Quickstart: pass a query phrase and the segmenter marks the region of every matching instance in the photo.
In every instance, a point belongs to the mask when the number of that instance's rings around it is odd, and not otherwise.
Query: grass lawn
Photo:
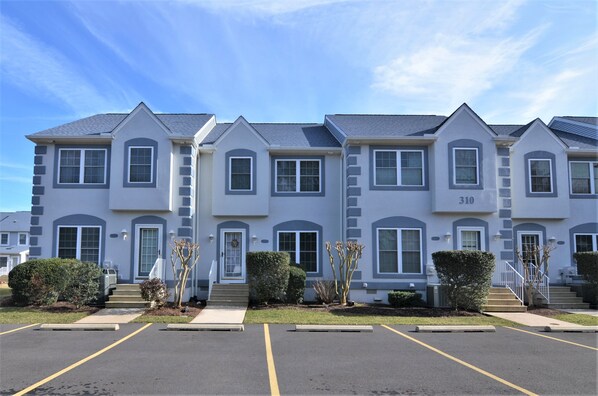
[[[598,326],[598,317],[582,314],[561,314],[553,317],[556,319],[576,324],[580,325],[591,326]]]
[[[48,312],[34,308],[22,307],[2,307],[0,310],[0,324],[22,324],[45,323],[72,323],[84,317],[89,315],[89,312]]]
[[[0,286],[0,299],[4,298],[5,297],[11,296],[12,292],[12,291],[7,285],[3,284],[1,285]]]
[[[248,309],[244,322],[246,324],[260,324],[264,323],[275,324],[311,324],[366,325],[379,325],[383,324],[390,325],[394,324],[401,325],[485,325],[508,326],[517,326],[512,322],[495,317],[483,316],[464,316],[430,317],[394,316],[384,315],[339,315],[332,312],[320,312],[322,311],[310,312],[305,310],[287,309],[276,309],[258,310]]]

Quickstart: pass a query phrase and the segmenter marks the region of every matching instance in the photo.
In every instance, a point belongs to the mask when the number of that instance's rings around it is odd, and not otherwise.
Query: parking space
[[[31,394],[271,394],[271,378],[283,394],[595,394],[596,385],[596,351],[590,349],[505,328],[497,328],[497,333],[469,333],[433,334],[415,333],[412,326],[390,326],[411,339],[376,325],[373,333],[302,333],[292,331],[295,326],[269,325],[270,341],[275,374],[269,377],[264,329],[264,325],[247,325],[244,332],[191,332],[165,331],[165,325],[153,325],[132,336],[143,324],[127,324],[116,332],[44,332],[31,328],[0,336],[0,389],[3,394],[15,393],[129,336],[130,338],[32,390]],[[596,346],[597,334],[564,333],[550,336],[585,346]],[[435,352],[433,348],[452,356],[454,360]],[[2,326],[0,332],[20,327]],[[415,342],[425,343],[429,348]]]

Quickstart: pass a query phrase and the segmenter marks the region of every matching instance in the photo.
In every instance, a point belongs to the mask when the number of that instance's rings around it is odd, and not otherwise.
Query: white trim
[[[132,184],[148,184],[154,182],[153,178],[154,168],[154,161],[155,155],[153,146],[136,145],[128,146],[128,152],[127,177],[127,183]],[[150,170],[150,181],[131,181],[131,174],[130,170],[131,164],[131,153],[133,148],[143,148],[143,149],[147,148],[151,149]]]
[[[158,229],[158,244],[157,242],[159,252],[158,257],[163,257],[166,252],[162,252],[163,241],[162,230],[162,225],[152,224],[136,224],[135,227],[134,265],[134,279],[145,279],[149,276],[145,275],[139,275],[139,254],[141,241],[140,232],[141,229]]]
[[[291,261],[297,264],[301,264],[300,261],[301,246],[300,241],[300,235],[304,233],[316,234],[316,271],[304,271],[308,274],[318,273],[320,264],[320,247],[318,242],[319,240],[319,232],[316,230],[311,231],[309,230],[278,230],[277,233],[276,247],[276,251],[280,251],[280,233],[295,233],[295,256],[294,261],[291,256]]]
[[[373,167],[374,175],[373,185],[377,187],[425,187],[425,175],[424,152],[423,150],[404,149],[374,149]],[[396,184],[376,184],[377,177],[376,156],[378,152],[395,152],[397,182]],[[405,184],[405,185],[401,183],[402,175],[402,153],[411,153],[420,153],[421,157],[421,168],[422,172],[421,177],[421,184]],[[412,168],[406,168],[409,169],[414,169]]]
[[[242,228],[224,228],[220,230],[219,256],[220,258],[220,266],[219,277],[221,283],[245,283],[246,279],[246,230]],[[241,275],[238,277],[224,277],[225,261],[225,233],[240,233],[241,237],[239,242],[241,245]]]
[[[275,159],[274,180],[274,186],[275,192],[280,194],[291,193],[307,194],[322,193],[322,163],[321,159],[317,158],[309,159],[310,158],[300,159],[294,159],[290,158],[288,159]],[[301,181],[301,177],[300,173],[301,167],[301,162],[318,162],[318,178],[319,176],[318,191],[300,191]],[[295,175],[296,179],[295,186],[295,190],[289,191],[279,191],[277,182],[278,176],[278,166],[277,166],[279,162],[295,162],[296,164]]]
[[[58,225],[56,232],[56,256],[61,257],[59,256],[60,236],[60,228],[77,228],[76,252],[75,257],[77,260],[81,260],[81,252],[82,230],[84,228],[95,228],[99,229],[98,238],[98,260],[97,264],[100,265],[101,264],[102,248],[102,226],[98,225]]]
[[[569,161],[569,189],[571,195],[596,195],[598,192],[595,190],[598,188],[595,184],[595,173],[593,164],[598,164],[598,161],[590,161],[577,160],[573,161]],[[590,193],[585,193],[573,192],[573,181],[571,164],[578,163],[588,164],[589,169],[590,187]]]
[[[107,149],[103,148],[78,148],[74,147],[72,148],[60,148],[58,155],[57,174],[57,178],[56,183],[60,185],[107,185],[107,169],[108,165],[107,156]],[[104,151],[104,165],[103,182],[99,183],[84,182],[85,170],[85,160],[87,151]],[[60,182],[61,170],[61,160],[63,151],[80,151],[79,168],[79,182]]]
[[[400,228],[390,227],[380,227],[376,229],[376,251],[377,273],[381,275],[386,274],[417,275],[423,274],[423,250],[422,229],[418,228],[404,227]],[[391,230],[397,232],[397,244],[396,248],[397,256],[397,272],[382,272],[380,268],[380,250],[379,231],[382,230]],[[420,270],[419,272],[403,272],[402,251],[402,230],[409,231],[418,231],[419,235]]]
[[[553,184],[552,163],[552,159],[548,158],[528,158],[528,171],[529,193],[532,194],[553,193]],[[532,175],[531,162],[534,161],[548,161],[549,165],[550,190],[551,191],[533,191],[532,188],[533,184],[532,183]]]
[[[453,186],[476,186],[480,185],[480,178],[479,169],[480,171],[479,162],[479,152],[477,147],[452,147],[453,163]],[[457,175],[456,168],[457,170],[456,157],[456,150],[464,150],[475,151],[476,155],[476,183],[457,183]]]
[[[10,233],[8,232],[1,232],[0,235],[0,246],[8,246],[10,242]],[[6,235],[6,243],[2,243],[1,240],[3,235]]]
[[[574,233],[573,236],[573,251],[577,253],[577,243],[576,239],[577,235],[592,236],[592,251],[598,251],[598,233],[585,233],[582,232],[578,233]]]
[[[253,191],[253,157],[249,156],[230,156],[229,159],[229,173],[228,177],[229,191],[241,191],[245,192],[249,191]],[[249,189],[232,188],[232,159],[249,159],[249,175],[250,173]]]
[[[459,226],[461,227],[457,227],[457,246],[458,250],[463,250],[462,239],[462,231],[476,231],[480,233],[480,247],[479,251],[486,251],[485,240],[485,228],[483,227],[463,226]]]
[[[17,244],[20,246],[26,246],[29,244],[29,240],[28,233],[24,232],[19,232],[17,236]],[[25,235],[25,243],[21,243],[21,235]]]

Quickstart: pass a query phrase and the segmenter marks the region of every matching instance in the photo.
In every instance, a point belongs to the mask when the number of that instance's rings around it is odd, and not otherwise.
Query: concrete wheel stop
[[[545,332],[567,332],[588,333],[593,333],[598,332],[598,326],[576,326],[545,326],[544,329]]]

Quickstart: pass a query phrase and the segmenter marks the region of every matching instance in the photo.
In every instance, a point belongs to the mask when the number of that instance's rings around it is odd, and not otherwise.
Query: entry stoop
[[[207,303],[208,306],[226,306],[247,307],[249,300],[249,284],[213,284],[212,287],[211,294]]]
[[[505,288],[494,287],[490,289],[486,305],[482,309],[483,311],[490,312],[527,312],[527,307],[521,304],[521,303],[517,298],[509,289]]]
[[[546,305],[546,300],[542,298],[538,299],[537,303],[553,309],[589,309],[589,303],[584,303],[582,297],[577,297],[577,295],[570,287],[564,286],[550,286],[550,303]]]
[[[111,295],[109,297],[105,304],[105,308],[150,308],[150,302],[145,300],[142,298],[140,288],[138,284],[117,284]]]

